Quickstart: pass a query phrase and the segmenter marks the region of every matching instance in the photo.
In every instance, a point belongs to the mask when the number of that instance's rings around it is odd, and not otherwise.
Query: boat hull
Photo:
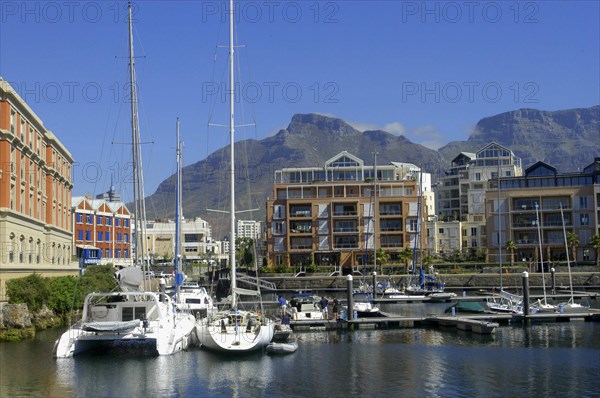
[[[218,352],[229,353],[251,352],[262,349],[268,345],[273,340],[275,324],[270,320],[265,318],[257,319],[253,322],[248,322],[249,316],[252,317],[251,313],[243,311],[219,313],[199,321],[196,326],[196,334],[201,347]]]

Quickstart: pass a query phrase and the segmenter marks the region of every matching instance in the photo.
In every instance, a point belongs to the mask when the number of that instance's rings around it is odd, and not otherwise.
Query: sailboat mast
[[[233,0],[230,0],[229,5],[229,79],[230,89],[229,93],[230,111],[230,197],[230,260],[231,277],[232,299],[232,307],[236,309],[236,297],[235,293],[236,285],[236,265],[235,260],[236,256],[235,245],[235,166],[234,145],[235,133],[234,110],[235,95],[234,76],[234,30],[233,26],[234,18],[234,7]]]
[[[503,288],[502,259],[502,228],[501,226],[502,222],[500,212],[500,204],[501,200],[500,191],[500,184],[501,166],[500,151],[498,148],[498,160],[497,183],[497,208],[498,230],[498,245],[499,267],[500,273],[499,277],[500,281],[500,291],[502,292]]]
[[[566,252],[566,256],[569,276],[570,287],[571,297],[570,302],[574,304],[574,298],[572,281],[570,264],[569,251],[568,243],[563,210],[561,202],[560,207],[561,215],[563,230],[564,239]]]
[[[181,237],[181,220],[182,216],[181,209],[181,187],[182,183],[181,178],[181,159],[182,155],[181,150],[181,146],[179,130],[179,118],[177,118],[176,123],[176,162],[177,166],[176,179],[176,198],[175,221],[175,232],[174,269],[175,299],[176,303],[179,299],[180,286],[179,273],[181,253],[180,249],[181,243],[180,239]]]
[[[536,211],[536,219],[538,234],[539,253],[540,259],[542,278],[542,283],[544,300],[544,304],[547,304],[546,291],[545,284],[544,265],[543,258],[542,237],[540,221],[539,210],[538,211],[539,206],[537,202],[535,205]]]
[[[145,211],[143,189],[143,180],[141,168],[140,138],[139,129],[135,68],[133,42],[132,13],[132,7],[129,3],[128,8],[129,40],[129,51],[131,111],[132,151],[133,177],[133,191],[135,211],[134,218],[134,222],[136,229],[136,247],[134,259],[134,265],[139,265],[141,261],[145,269],[145,265],[144,257],[146,253],[145,246]]]
[[[373,232],[374,268],[375,272],[377,268],[377,220],[376,222],[377,214],[376,210],[377,204],[377,164],[376,158],[378,153],[376,151],[373,153],[374,157],[374,161],[373,168],[374,172],[373,181]],[[375,286],[373,286],[373,297],[375,297]],[[383,275],[383,268],[380,273]]]

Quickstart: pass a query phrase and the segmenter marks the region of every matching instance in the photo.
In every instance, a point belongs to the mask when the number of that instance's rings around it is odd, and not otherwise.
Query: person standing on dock
[[[280,314],[282,318],[286,315],[287,301],[284,296],[280,296],[279,298],[280,310]]]
[[[328,301],[326,297],[322,297],[320,301],[320,304],[323,316],[324,319],[328,320]]]
[[[339,318],[338,312],[339,310],[339,303],[336,297],[335,299],[334,297],[332,310],[333,316],[333,320],[336,320],[336,322]]]
[[[298,315],[298,303],[295,297],[291,297],[293,298],[289,301],[290,308],[292,313],[292,318],[295,320],[297,320]]]

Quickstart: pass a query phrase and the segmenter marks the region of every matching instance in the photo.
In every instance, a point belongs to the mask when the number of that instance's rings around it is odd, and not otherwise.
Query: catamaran
[[[128,8],[129,16],[129,61],[131,100],[132,152],[133,162],[133,185],[135,212],[134,216],[139,244],[134,255],[134,266],[123,269],[116,273],[121,291],[101,293],[90,293],[85,297],[82,319],[70,327],[56,342],[54,348],[54,357],[61,358],[70,357],[92,349],[119,346],[124,345],[128,347],[144,347],[144,353],[149,345],[150,350],[160,355],[168,355],[182,350],[195,342],[195,318],[189,313],[178,311],[171,298],[164,293],[147,292],[144,269],[145,240],[145,210],[139,128],[137,108],[137,94],[136,90],[131,9],[131,3]]]

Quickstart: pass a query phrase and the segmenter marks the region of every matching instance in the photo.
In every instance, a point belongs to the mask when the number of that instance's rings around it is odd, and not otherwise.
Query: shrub
[[[114,275],[114,268],[110,265],[99,264],[90,266],[86,269],[84,274],[81,278],[80,285],[80,290],[83,297],[91,292],[109,292],[114,290],[118,285]]]
[[[74,309],[80,308],[82,305],[81,296],[77,292],[77,278],[70,276],[65,276],[63,277],[59,277],[49,278],[48,282],[49,288],[48,307],[57,314],[64,315]]]
[[[34,273],[26,277],[13,279],[6,282],[7,293],[9,297],[9,302],[13,304],[26,303],[30,312],[37,312],[46,303],[49,293],[48,280],[36,273]]]

